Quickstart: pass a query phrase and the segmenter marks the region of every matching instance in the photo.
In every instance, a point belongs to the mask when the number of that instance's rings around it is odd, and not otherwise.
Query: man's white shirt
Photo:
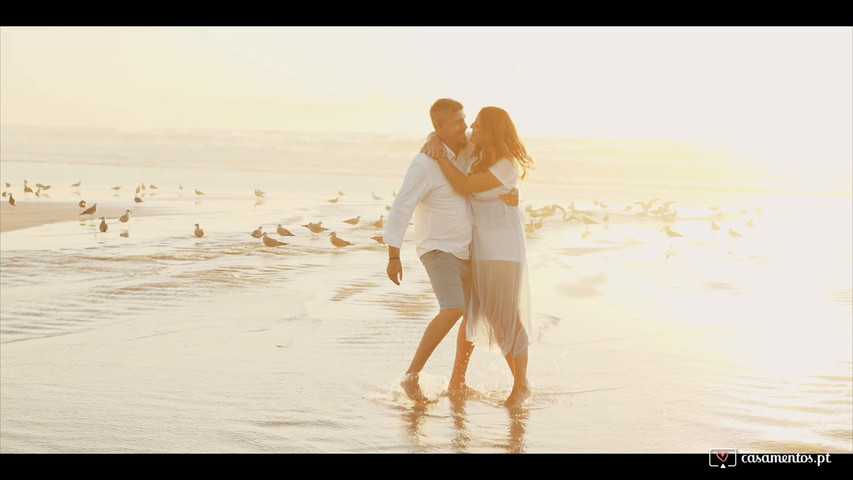
[[[415,216],[414,238],[418,257],[432,250],[440,250],[451,254],[461,259],[469,259],[472,236],[472,214],[466,196],[455,191],[442,172],[439,163],[422,152],[415,156],[410,164],[402,185],[394,201],[386,223],[384,239],[389,246],[400,248],[413,212]],[[446,155],[461,172],[467,173],[471,159],[472,145],[470,141],[468,146],[456,156],[445,144]]]

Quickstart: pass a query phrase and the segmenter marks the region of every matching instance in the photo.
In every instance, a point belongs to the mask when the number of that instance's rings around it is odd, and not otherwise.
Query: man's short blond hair
[[[459,102],[449,98],[442,98],[435,102],[430,109],[430,115],[433,127],[437,129],[442,123],[453,116],[459,111],[463,110],[463,105]]]

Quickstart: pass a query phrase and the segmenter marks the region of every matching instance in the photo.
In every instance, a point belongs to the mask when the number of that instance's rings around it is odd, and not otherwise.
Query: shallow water
[[[97,202],[140,211],[125,225],[111,218],[108,233],[97,232],[97,220],[77,219],[0,234],[0,452],[701,452],[722,447],[744,451],[853,452],[853,309],[851,192],[804,192],[744,183],[701,182],[713,162],[680,146],[553,140],[529,141],[529,150],[541,163],[522,197],[533,210],[551,204],[595,212],[596,225],[564,220],[559,210],[527,237],[534,316],[546,328],[531,347],[530,376],[535,392],[524,409],[512,412],[500,406],[512,383],[504,361],[497,354],[475,350],[467,380],[480,395],[461,403],[442,395],[452,365],[454,337],[445,339],[424,369],[423,387],[436,403],[418,407],[397,386],[437,305],[409,235],[403,249],[404,283],[398,288],[385,277],[385,248],[370,238],[383,232],[370,224],[384,214],[421,139],[385,135],[294,134],[269,132],[36,130],[3,128],[1,181],[12,182],[20,202]],[[703,165],[671,179],[623,173],[636,161],[653,162],[657,155]],[[295,234],[285,246],[270,249],[248,234],[259,226],[272,233],[279,222]],[[340,250],[300,225],[317,220],[355,244]],[[668,222],[633,203],[657,198],[656,207],[671,199],[677,215]],[[54,184],[47,199],[22,194],[22,179]],[[133,190],[145,181],[144,203],[132,204]],[[684,236],[671,239],[660,231],[665,224]],[[203,239],[192,236],[195,222],[206,230]],[[342,222],[361,214],[358,227]]]

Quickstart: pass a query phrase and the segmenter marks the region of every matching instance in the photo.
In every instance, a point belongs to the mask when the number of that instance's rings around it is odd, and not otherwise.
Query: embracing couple
[[[452,99],[438,99],[430,109],[434,133],[411,163],[388,216],[384,238],[388,246],[387,276],[398,286],[403,277],[400,250],[411,217],[415,210],[415,238],[417,253],[426,270],[441,310],[427,326],[401,385],[408,396],[417,401],[427,401],[419,385],[418,376],[431,354],[457,321],[463,319],[457,335],[456,355],[448,389],[450,395],[467,394],[465,376],[474,345],[479,344],[502,351],[513,377],[513,388],[504,405],[519,407],[532,394],[527,378],[528,336],[531,331],[528,279],[522,214],[518,208],[517,183],[533,165],[508,114],[498,107],[485,107],[478,113],[469,138],[462,104]]]

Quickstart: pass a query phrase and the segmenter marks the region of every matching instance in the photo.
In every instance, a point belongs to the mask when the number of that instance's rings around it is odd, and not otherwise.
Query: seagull
[[[141,185],[142,190],[145,190],[146,188],[145,184],[143,182]]]
[[[16,200],[15,200],[10,192],[8,195],[9,198],[8,201],[10,205],[15,206],[16,204]]]
[[[97,202],[90,207],[79,214],[77,215],[92,215],[96,212],[97,208]]]
[[[105,217],[101,217],[102,222],[101,222],[99,226],[99,230],[102,232],[106,232],[108,230],[108,226],[106,222],[105,221]]]
[[[333,245],[338,248],[342,248],[351,245],[353,245],[353,243],[347,241],[339,238],[337,237],[335,232],[331,232],[330,235],[330,240]]]
[[[11,188],[11,183],[7,182],[5,182],[5,185],[7,188]]]
[[[382,228],[385,226],[384,215],[381,215],[379,220],[375,222],[374,223],[373,225],[377,228]]]
[[[376,200],[382,200],[382,198],[378,196],[373,192],[372,193],[373,199]]]
[[[742,239],[742,235],[736,231],[732,228],[730,228],[729,231],[729,235],[732,237],[741,237]]]
[[[70,186],[76,187],[80,187],[82,182],[80,181],[79,181],[75,183]]]
[[[752,228],[754,227],[754,223],[753,219],[751,219],[747,222],[747,226]]]
[[[672,230],[669,226],[665,226],[662,230],[663,231],[671,238],[674,238],[683,237],[683,235],[677,232]]]
[[[264,245],[270,247],[277,247],[283,245],[287,245],[287,243],[279,241],[275,239],[268,237],[268,233],[264,232],[266,233],[263,233],[262,238]]]
[[[149,189],[158,189],[157,185],[151,184],[149,185]]]
[[[380,244],[385,244],[384,239],[384,237],[380,235],[371,237],[371,238]]]
[[[195,226],[194,235],[199,238],[200,238],[204,236],[204,230],[200,228],[199,224],[197,223],[193,225]]]
[[[385,207],[386,211],[389,211],[390,213],[391,207],[390,205],[386,205]]]
[[[310,223],[305,225],[300,225],[307,228],[314,233],[320,233],[329,229],[322,227],[322,222],[319,222],[315,224],[314,223]]]
[[[123,231],[125,232],[120,233],[120,236],[125,238],[129,237],[129,232],[127,231]]]
[[[129,213],[131,213],[133,212],[128,209],[120,218],[119,220],[123,223],[124,223],[128,222],[130,218]]]
[[[659,198],[655,198],[645,203],[640,201],[636,202],[633,204],[638,205],[642,207],[644,211],[648,212],[654,202],[655,202],[661,199]]]
[[[115,191],[118,191],[121,187],[122,186],[115,186],[111,188]]]
[[[254,194],[258,197],[264,197],[265,194],[266,193],[256,188]]]
[[[353,225],[354,225],[358,224],[361,218],[361,216],[356,216],[358,217],[348,219],[343,222]]]
[[[142,190],[141,186],[137,186],[135,192],[138,195],[141,191]]]
[[[337,192],[339,196],[344,196],[345,194],[344,192],[340,191]]]
[[[201,191],[196,188],[195,191],[196,195],[205,195],[205,193]]]
[[[135,196],[134,198],[134,202],[138,203],[142,203],[143,201],[139,196]]]
[[[326,201],[328,202],[334,204],[338,202],[339,201],[339,197],[336,197],[336,198],[329,200]]]
[[[277,233],[281,236],[296,236],[280,224],[278,224],[276,229]]]
[[[179,190],[183,190],[183,188],[184,188],[182,184],[179,183],[178,188]]]
[[[33,190],[26,184],[26,180],[24,186],[24,193],[33,193]]]
[[[81,200],[78,204],[79,207],[81,208],[85,208],[86,206],[86,202],[85,200]]]
[[[5,191],[2,192],[2,196],[3,198],[7,197],[8,193]]]
[[[254,230],[251,234],[252,237],[257,238],[261,238],[264,234],[264,232],[262,232],[262,226],[259,226],[258,228]]]
[[[40,183],[36,183],[37,188],[40,189],[47,189],[44,187],[48,187],[49,186]]]
[[[712,220],[711,224],[711,228],[716,231],[718,231],[721,229],[719,225],[714,221]]]

